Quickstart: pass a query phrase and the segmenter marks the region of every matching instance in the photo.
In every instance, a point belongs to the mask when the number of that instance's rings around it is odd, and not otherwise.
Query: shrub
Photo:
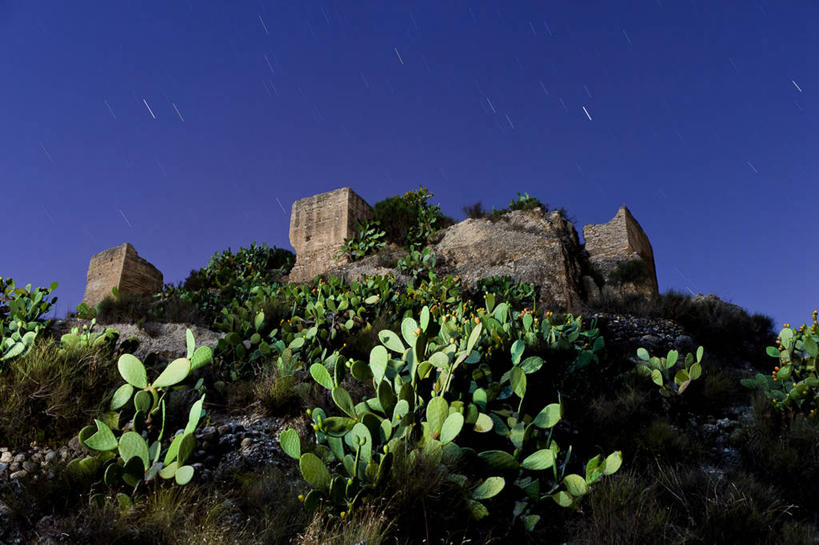
[[[725,358],[745,360],[760,368],[765,347],[773,343],[775,336],[772,329],[773,321],[770,317],[760,314],[750,314],[738,306],[725,302],[714,296],[700,296],[694,297],[672,289],[665,293],[653,298],[640,296],[603,298],[592,303],[593,308],[600,312],[622,313],[638,316],[664,318],[677,322],[709,352]]]
[[[96,311],[97,321],[102,324],[131,323],[143,323],[149,316],[151,305],[151,300],[149,296],[138,294],[118,294],[113,297],[107,297],[100,302],[96,307]]]
[[[641,259],[632,259],[618,264],[608,275],[608,281],[615,285],[620,285],[629,283],[638,284],[649,280],[649,272],[646,263]]]
[[[632,470],[615,476],[603,482],[595,491],[588,503],[588,511],[582,519],[574,523],[574,538],[571,542],[580,545],[624,545],[644,543],[660,544],[668,542],[666,538],[671,520],[670,514],[660,503],[656,495],[646,482]]]
[[[532,284],[515,281],[512,277],[506,276],[494,276],[479,280],[477,283],[477,289],[478,293],[482,294],[481,299],[490,293],[494,295],[494,300],[498,303],[505,302],[513,309],[529,308],[533,309],[536,307],[537,295],[537,288]]]
[[[541,208],[544,212],[548,212],[548,205],[544,205],[540,200],[535,197],[531,196],[527,193],[518,193],[518,198],[509,203],[509,210],[531,210],[535,208]]]
[[[386,233],[380,229],[380,224],[378,221],[367,220],[358,223],[358,232],[354,237],[346,239],[343,244],[336,257],[346,257],[351,261],[355,261],[367,255],[374,253],[379,249],[385,246],[384,238]]]
[[[463,212],[467,218],[474,219],[479,219],[484,218],[488,216],[488,212],[484,209],[482,203],[479,201],[476,203],[462,207]]]
[[[12,279],[0,277],[0,363],[25,354],[34,346],[34,342],[38,334],[46,325],[42,318],[53,306],[58,301],[56,297],[48,299],[50,295],[59,285],[55,281],[47,288],[38,287],[32,292],[30,284],[22,288],[17,288]]]
[[[71,461],[66,468],[70,476],[77,481],[94,481],[102,473],[105,485],[113,489],[124,486],[133,492],[159,477],[165,480],[173,479],[179,485],[187,484],[194,476],[194,467],[186,463],[194,452],[196,442],[194,434],[203,414],[204,394],[183,414],[188,417],[184,431],[174,436],[168,445],[164,428],[175,429],[180,417],[174,410],[174,398],[184,394],[178,389],[193,371],[208,364],[212,359],[212,350],[208,347],[196,348],[192,332],[187,329],[187,357],[173,360],[152,382],[148,381],[145,367],[139,359],[129,353],[121,355],[116,366],[125,383],[115,391],[110,403],[111,411],[96,419],[94,425],[83,428],[78,435],[79,443],[94,455]],[[120,505],[131,505],[131,500],[123,493],[119,493],[116,498]],[[201,390],[201,379],[193,390]],[[102,501],[97,495],[92,501]]]
[[[675,350],[670,350],[665,358],[653,357],[643,348],[638,348],[637,353],[638,357],[641,361],[636,365],[635,370],[639,375],[650,378],[655,385],[659,386],[659,393],[665,397],[682,395],[692,382],[700,378],[702,371],[702,359],[704,351],[701,345],[697,350],[696,357],[689,352],[683,360],[679,360],[679,353]],[[677,371],[673,372],[676,365]]]
[[[765,477],[768,482],[778,487],[788,500],[796,502],[810,511],[819,510],[819,501],[812,486],[804,486],[819,481],[819,466],[805,461],[819,459],[819,429],[813,421],[800,414],[794,415],[792,420],[772,407],[770,400],[767,396],[759,393],[754,396],[751,414],[752,418],[739,430],[734,442],[743,454],[743,460],[748,468]]]
[[[2,402],[2,416],[0,420],[0,433],[4,446],[23,447],[34,441],[56,446],[66,441],[84,424],[91,418],[103,413],[107,393],[116,383],[116,367],[110,347],[105,345],[80,345],[62,350],[57,343],[46,339],[38,339],[31,350],[26,354],[10,361],[0,381],[0,398]]]
[[[379,333],[380,344],[371,349],[369,363],[335,357],[327,363],[312,363],[310,373],[317,383],[329,390],[341,416],[329,416],[320,408],[311,411],[319,447],[313,452],[302,453],[300,436],[292,429],[285,430],[279,439],[285,453],[298,460],[302,475],[312,489],[304,500],[306,508],[313,510],[322,502],[336,505],[343,515],[368,498],[381,496],[396,456],[429,456],[437,464],[457,463],[485,469],[472,480],[464,474],[452,474],[451,479],[459,484],[475,519],[480,519],[490,514],[482,502],[496,496],[513,482],[520,497],[513,517],[531,531],[540,519],[535,502],[550,499],[562,507],[576,506],[592,484],[620,468],[621,456],[618,451],[605,458],[597,455],[586,464],[584,476],[569,472],[568,457],[559,457],[560,449],[551,436],[563,413],[560,401],[540,408],[537,401],[524,404],[528,381],[543,365],[543,359],[534,355],[522,358],[527,346],[542,341],[553,346],[574,343],[578,336],[547,320],[537,324],[531,315],[522,313],[510,316],[507,305],[501,303],[491,317],[478,318],[459,312],[434,324],[427,306],[421,310],[419,321],[407,316],[401,323],[401,336],[387,329]],[[512,343],[506,365],[495,370],[482,358],[501,335],[522,338]],[[357,405],[342,383],[349,367],[349,373],[360,382],[371,382],[375,397],[361,399]],[[326,465],[326,461],[333,461],[333,474]],[[487,336],[481,336],[485,324]]]
[[[776,359],[777,363],[770,377],[758,373],[754,378],[741,381],[745,386],[762,390],[771,400],[773,406],[781,412],[802,414],[816,422],[816,411],[819,406],[819,378],[816,367],[819,354],[819,323],[817,323],[817,311],[813,311],[813,323],[809,328],[803,324],[799,330],[790,328],[787,323],[777,338],[777,346],[767,346],[766,351],[768,356]]]
[[[385,231],[387,240],[407,248],[418,249],[426,245],[429,238],[439,229],[454,222],[442,214],[438,206],[427,203],[434,195],[421,186],[418,190],[405,193],[404,195],[391,197],[378,202],[374,206],[375,219]]]
[[[291,251],[253,242],[246,248],[242,247],[235,254],[229,249],[216,254],[210,258],[207,268],[192,270],[188,277],[177,286],[166,285],[161,293],[154,296],[155,300],[142,315],[156,321],[180,321],[197,323],[211,328],[223,308],[230,305],[234,299],[243,300],[251,296],[251,291],[258,286],[267,286],[277,283],[291,270],[296,258]]]
[[[232,501],[247,521],[247,530],[255,539],[250,543],[269,544],[292,543],[292,537],[305,529],[309,520],[292,487],[292,482],[289,476],[272,465],[247,473],[236,473],[228,476],[228,484],[237,491]]]
[[[180,543],[205,543],[211,545],[226,545],[238,543],[261,543],[253,540],[254,536],[243,528],[242,516],[231,502],[202,488],[190,487],[162,488],[150,491],[139,504],[127,509],[120,508],[111,498],[107,498],[100,504],[89,504],[85,502],[77,502],[72,506],[77,510],[69,514],[53,513],[44,519],[45,524],[37,524],[37,533],[49,543],[81,543],[89,545],[108,545],[112,543],[139,543],[161,545],[168,545]],[[28,505],[26,510],[31,510],[32,506]]]
[[[406,256],[398,261],[396,268],[403,273],[412,276],[413,280],[417,280],[434,272],[436,264],[436,257],[433,251],[429,247],[422,250],[412,249]]]

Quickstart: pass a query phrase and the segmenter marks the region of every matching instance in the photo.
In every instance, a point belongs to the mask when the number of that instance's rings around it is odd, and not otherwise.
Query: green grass
[[[94,417],[106,410],[107,397],[111,389],[119,383],[114,354],[103,348],[78,347],[70,350],[61,350],[55,342],[45,338],[39,338],[29,354],[10,361],[0,377],[0,398],[3,410],[0,420],[0,434],[2,446],[25,447],[32,441],[53,446],[64,444]]]

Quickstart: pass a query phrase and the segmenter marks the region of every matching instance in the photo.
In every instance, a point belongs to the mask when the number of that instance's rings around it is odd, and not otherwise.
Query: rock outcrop
[[[438,232],[428,247],[436,254],[438,272],[460,276],[466,287],[474,287],[479,280],[494,276],[508,276],[517,281],[535,285],[539,291],[539,305],[543,308],[580,312],[584,302],[592,301],[601,295],[600,284],[606,283],[601,293],[611,296],[637,295],[650,296],[659,293],[652,247],[645,233],[626,207],[621,207],[610,222],[598,225],[588,225],[584,228],[585,248],[571,222],[558,212],[546,213],[541,209],[509,211],[497,217],[465,220]],[[317,275],[336,275],[351,281],[369,275],[395,274],[400,283],[407,280],[393,268],[404,252],[397,248],[386,248],[377,255],[368,256],[354,263],[335,257],[344,240],[357,234],[357,222],[372,217],[372,208],[348,187],[302,199],[294,203],[290,229],[290,240],[297,253],[296,264],[290,274],[290,281],[307,282]],[[600,273],[595,281],[591,274],[595,268]]]
[[[91,307],[95,306],[107,297],[112,296],[112,289],[116,287],[121,294],[151,295],[162,290],[163,284],[163,275],[156,267],[141,257],[130,243],[123,243],[122,245],[102,251],[92,256],[88,268],[86,289],[82,302]]]
[[[440,241],[433,248],[440,266],[446,271],[459,276],[467,286],[474,287],[478,280],[493,276],[509,276],[519,281],[533,284],[540,288],[539,303],[546,308],[559,308],[578,313],[581,306],[581,268],[579,260],[582,250],[577,233],[571,223],[556,212],[545,214],[540,208],[526,211],[512,211],[495,220],[485,219],[468,219],[450,227],[444,231]]]
[[[354,236],[358,232],[357,223],[373,217],[373,212],[368,203],[347,186],[339,189],[298,200],[293,203],[292,208],[289,235],[290,243],[296,251],[296,262],[290,273],[289,280],[295,282],[305,282],[344,262],[336,258],[336,254],[346,238]]]

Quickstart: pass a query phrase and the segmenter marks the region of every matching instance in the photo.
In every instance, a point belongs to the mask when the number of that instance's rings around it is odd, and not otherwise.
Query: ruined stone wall
[[[614,218],[605,224],[586,225],[583,229],[586,249],[593,265],[606,277],[620,264],[634,259],[640,259],[645,263],[648,274],[648,279],[640,285],[634,286],[636,291],[651,294],[658,294],[658,287],[653,250],[647,236],[640,225],[625,206],[621,206]]]
[[[348,187],[339,189],[298,200],[292,206],[289,235],[290,243],[296,251],[296,262],[289,276],[290,280],[296,282],[305,282],[344,262],[335,257],[344,240],[357,234],[357,223],[373,217],[373,211],[367,202]]]
[[[139,294],[148,295],[161,291],[163,284],[163,277],[161,272],[146,260],[140,257],[134,248],[130,243],[125,243],[119,246],[105,250],[96,254],[91,258],[87,275],[87,282],[83,302],[92,307],[96,305],[105,298],[112,296],[112,288],[116,287],[121,294]]]

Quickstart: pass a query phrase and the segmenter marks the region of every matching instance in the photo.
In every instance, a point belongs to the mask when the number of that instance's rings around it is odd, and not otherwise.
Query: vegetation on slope
[[[181,361],[135,364],[127,346],[114,351],[114,334],[76,331],[70,339],[42,336],[44,307],[25,324],[35,331],[34,341],[0,367],[0,445],[15,448],[35,440],[58,446],[77,434],[89,472],[57,464],[52,479],[0,481],[0,507],[6,506],[0,540],[16,527],[30,541],[35,535],[65,543],[418,543],[670,543],[813,543],[818,533],[815,460],[819,449],[816,315],[810,325],[771,333],[771,320],[714,300],[668,293],[652,301],[607,301],[594,319],[533,309],[537,288],[496,277],[469,291],[454,277],[438,277],[431,268],[421,270],[407,287],[386,276],[349,283],[332,277],[301,286],[277,283],[289,260],[258,261],[272,251],[254,245],[235,254],[217,254],[209,266],[147,307],[127,311],[132,321],[180,316],[158,306],[176,304],[225,334],[207,363],[194,370],[195,343]],[[254,411],[277,423],[281,456],[250,467],[214,472],[211,478],[163,479],[157,473],[170,465],[184,466],[201,422]],[[614,344],[618,323],[661,324],[670,319],[695,341],[690,356],[669,345],[641,351],[625,340]],[[162,435],[156,446],[140,443],[134,455],[120,443],[133,430]],[[37,297],[29,288],[6,297],[5,306],[20,309]]]

